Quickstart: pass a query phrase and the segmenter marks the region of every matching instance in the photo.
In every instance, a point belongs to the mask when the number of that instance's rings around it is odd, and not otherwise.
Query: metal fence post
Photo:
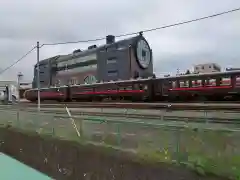
[[[17,127],[20,128],[19,117],[19,110],[18,108],[17,115]]]
[[[52,123],[52,129],[51,127],[52,131],[52,136],[55,136],[55,125],[54,127],[55,123],[55,118],[53,118],[51,125]]]
[[[117,143],[120,147],[121,142],[121,138],[120,129],[120,124],[119,123],[115,124],[117,125]]]
[[[175,133],[176,139],[174,140],[176,140],[175,144],[177,145],[176,150],[176,160],[179,164],[180,160],[180,155],[181,157],[180,150],[180,133],[178,128],[176,128],[176,132]]]
[[[206,122],[207,124],[208,122],[208,120],[207,113],[208,115],[207,111],[204,110],[204,114]]]

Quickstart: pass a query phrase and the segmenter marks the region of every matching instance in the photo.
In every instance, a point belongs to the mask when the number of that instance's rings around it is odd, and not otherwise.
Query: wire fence
[[[192,168],[212,172],[223,175],[230,176],[237,176],[240,171],[240,129],[236,128],[222,128],[211,126],[193,126],[189,123],[181,124],[169,124],[156,121],[149,121],[142,119],[131,121],[125,116],[121,119],[81,115],[77,117],[72,117],[70,112],[66,109],[66,115],[57,115],[19,110],[15,109],[10,110],[0,109],[1,125],[10,125],[26,131],[35,131],[41,134],[48,134],[65,139],[79,141],[87,141],[131,150],[143,158],[151,159],[157,161],[182,163]]]

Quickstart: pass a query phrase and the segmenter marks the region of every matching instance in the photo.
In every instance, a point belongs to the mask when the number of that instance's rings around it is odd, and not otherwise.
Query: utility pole
[[[20,82],[21,78],[23,75],[20,71],[17,76],[18,78],[17,77],[18,89],[18,102],[20,102]]]
[[[39,42],[37,42],[37,81],[38,95],[38,111],[40,111],[40,73],[39,60],[40,62],[39,57],[39,51],[40,47],[39,46]]]

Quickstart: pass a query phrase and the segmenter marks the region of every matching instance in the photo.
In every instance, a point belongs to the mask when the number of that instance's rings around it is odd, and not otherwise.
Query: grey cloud
[[[46,43],[92,39],[105,36],[108,34],[121,34],[127,32],[133,32],[158,26],[162,26],[184,20],[187,20],[219,12],[238,7],[240,3],[235,0],[222,1],[216,0],[184,0],[180,1],[176,0],[153,0],[147,1],[131,0],[112,1],[108,0],[96,1],[91,0],[82,2],[78,0],[54,0],[50,1],[44,0],[40,1],[20,0],[22,1],[9,0],[1,3],[0,10],[0,41],[1,69],[9,65],[19,58],[31,48],[38,40],[41,43]],[[156,74],[161,74],[171,72],[176,72],[176,68],[183,70],[191,68],[193,64],[204,62],[216,62],[224,67],[228,65],[236,66],[240,66],[239,59],[240,54],[239,50],[240,30],[240,12],[234,13],[212,19],[144,34],[152,47],[154,55],[154,62]],[[8,78],[15,79],[17,72],[22,71],[26,80],[32,80],[33,65],[36,63],[36,51],[21,62],[0,76],[1,79]],[[92,43],[75,44],[54,46],[45,46],[39,50],[41,59],[56,55],[69,53],[78,48],[83,49]],[[101,44],[105,41],[100,41],[93,44]]]

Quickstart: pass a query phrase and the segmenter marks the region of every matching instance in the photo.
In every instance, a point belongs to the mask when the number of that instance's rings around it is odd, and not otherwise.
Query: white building
[[[194,66],[194,73],[208,73],[217,72],[221,72],[221,68],[218,64],[214,63],[208,63],[204,64],[199,64]]]
[[[10,87],[9,88],[9,93],[10,93],[8,98],[10,102],[11,101],[14,99],[17,100],[19,99],[19,95],[18,84],[16,81],[0,81],[0,99],[1,101],[4,100],[6,94],[4,94],[5,89],[6,91],[6,86]]]

